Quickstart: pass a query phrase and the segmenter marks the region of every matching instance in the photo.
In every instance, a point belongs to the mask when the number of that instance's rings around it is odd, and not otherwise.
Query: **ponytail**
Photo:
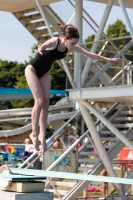
[[[63,25],[59,22],[56,22],[59,27],[60,27],[61,31],[61,35],[65,37],[67,38],[65,39],[70,39],[74,38],[79,39],[80,38],[79,35],[78,29],[71,24]]]

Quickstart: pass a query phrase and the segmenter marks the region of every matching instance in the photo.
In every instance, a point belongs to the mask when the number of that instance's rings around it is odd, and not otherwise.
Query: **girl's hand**
[[[38,52],[42,55],[43,55],[42,50],[43,50],[42,45],[43,44],[39,44],[38,48]]]
[[[120,58],[112,58],[111,61],[108,61],[113,65],[117,65],[122,62],[122,59]]]

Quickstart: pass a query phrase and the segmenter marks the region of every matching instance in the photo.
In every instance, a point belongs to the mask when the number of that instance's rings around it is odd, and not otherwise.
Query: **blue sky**
[[[34,38],[21,24],[11,13],[0,11],[0,59],[14,61],[23,62],[28,59],[29,55],[31,55],[31,46],[37,42]],[[106,7],[106,5],[105,4],[95,3],[88,1],[84,1],[84,7],[85,9],[89,14],[96,22],[99,26],[104,11]],[[67,1],[62,1],[64,2],[55,3],[51,5],[52,7],[65,22],[67,23],[67,22],[73,13],[74,11],[73,9]],[[105,28],[105,32],[108,26],[108,25],[113,23],[118,19],[122,20],[125,25],[126,25],[126,23],[122,12],[120,7],[114,6],[113,6]],[[83,40],[93,33],[93,32],[90,27],[89,28],[84,21],[83,26]],[[131,9],[127,9],[127,12],[133,27],[133,23],[131,19],[133,19],[133,10]],[[72,22],[74,25],[74,20]]]

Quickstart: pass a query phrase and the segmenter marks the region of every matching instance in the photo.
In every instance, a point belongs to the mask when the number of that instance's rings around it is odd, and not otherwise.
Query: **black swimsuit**
[[[39,52],[37,55],[29,64],[33,66],[36,72],[38,78],[40,78],[50,70],[53,62],[56,60],[58,60],[63,59],[66,55],[68,49],[66,48],[67,49],[63,52],[58,51],[58,47],[60,39],[58,37],[58,43],[56,48],[52,50],[42,50],[43,55],[42,56]]]

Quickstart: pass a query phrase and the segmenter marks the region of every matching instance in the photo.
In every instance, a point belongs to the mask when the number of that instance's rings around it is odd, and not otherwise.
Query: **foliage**
[[[17,79],[17,77],[19,77],[23,75],[24,75],[24,73],[25,65],[21,63],[20,65],[18,62],[9,61],[5,60],[4,61],[0,60],[0,73],[1,71],[0,76],[0,87],[13,87],[13,86]]]
[[[0,110],[12,109],[13,107],[12,103],[10,102],[12,101],[0,101]]]
[[[27,85],[26,77],[24,75],[19,77],[17,75],[16,80],[16,81],[14,85],[14,88],[28,88],[28,83]]]
[[[50,74],[51,82],[51,88],[57,90],[64,90],[66,85],[65,86],[66,82],[66,74],[59,65],[55,62],[54,62],[52,66]]]
[[[94,41],[95,37],[94,33],[93,35],[88,36],[86,40],[85,38],[85,42],[90,42]],[[88,44],[85,46],[89,49],[91,49],[92,45],[93,44]]]
[[[121,20],[117,20],[114,24],[108,26],[107,32],[107,36],[110,38],[114,38],[126,36],[128,36],[131,34],[127,31],[126,27]],[[131,39],[129,38],[125,39],[118,40],[113,42],[119,50],[123,48]],[[133,53],[133,47],[132,47],[125,53]],[[132,56],[127,56],[125,57],[129,60],[132,60]]]
[[[23,76],[24,74],[25,65],[21,63],[5,60],[0,60],[0,72],[1,70],[0,77],[0,87],[13,87],[15,82],[17,81],[17,77]],[[0,110],[9,109],[11,109],[15,107],[13,106],[11,101],[0,101]]]

